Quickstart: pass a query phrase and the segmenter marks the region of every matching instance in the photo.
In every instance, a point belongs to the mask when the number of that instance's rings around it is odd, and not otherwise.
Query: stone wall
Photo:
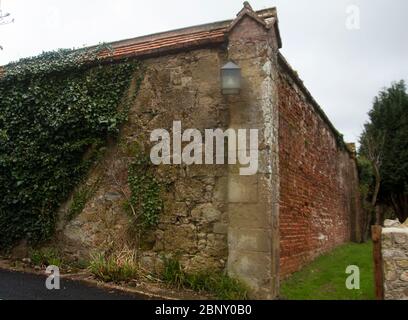
[[[398,221],[388,227],[382,229],[382,254],[384,274],[384,298],[387,300],[408,300],[408,219],[405,225],[400,225]]]
[[[281,45],[276,8],[255,12],[246,1],[244,7],[234,20],[189,28],[114,43],[109,61],[116,62],[123,58],[138,59],[144,71],[143,81],[138,89],[138,73],[134,78],[128,94],[132,99],[128,120],[121,130],[118,141],[111,141],[102,160],[92,169],[83,185],[77,187],[90,197],[77,217],[67,217],[73,198],[61,207],[56,242],[67,257],[78,260],[89,259],[93,253],[135,253],[142,268],[149,272],[162,271],[164,257],[177,257],[186,271],[222,271],[245,282],[251,288],[251,298],[270,299],[278,298],[280,276],[285,276],[297,270],[319,255],[346,241],[359,239],[359,202],[357,169],[354,154],[347,149],[339,135],[293,70],[289,66],[279,52]],[[258,156],[258,171],[252,176],[240,175],[241,165],[162,165],[149,167],[161,186],[160,195],[163,205],[158,225],[143,235],[131,220],[132,213],[129,209],[130,190],[128,173],[136,155],[148,157],[154,144],[149,141],[152,130],[165,129],[172,135],[174,122],[181,122],[182,130],[197,129],[205,137],[205,129],[257,129],[259,135],[256,149]],[[220,70],[229,60],[239,65],[242,72],[242,87],[239,94],[230,96],[222,95]],[[394,268],[405,268],[405,264],[398,261],[393,264]],[[248,142],[244,151],[250,154],[252,145]],[[403,238],[392,236],[397,244]]]
[[[279,113],[280,117],[279,128],[280,215],[280,262],[281,276],[284,277],[296,271],[319,255],[330,250],[336,246],[352,239],[351,231],[357,215],[358,181],[356,163],[351,154],[337,142],[336,135],[319,113],[314,103],[297,79],[286,67],[281,65],[281,70],[279,82]]]
[[[226,194],[228,179],[228,167],[223,165],[172,165],[156,167],[156,175],[163,187],[161,196],[164,200],[164,209],[157,229],[143,237],[141,244],[133,244],[134,237],[129,230],[129,216],[123,209],[123,204],[126,200],[120,189],[130,192],[127,182],[128,166],[132,159],[129,153],[136,145],[144,147],[144,151],[148,156],[152,145],[149,141],[152,130],[163,128],[172,133],[173,121],[181,121],[183,129],[194,128],[203,131],[208,128],[228,129],[229,113],[220,91],[219,69],[226,62],[225,51],[221,49],[205,49],[148,59],[143,62],[145,74],[138,96],[130,111],[129,121],[123,129],[119,143],[109,149],[109,153],[101,167],[94,169],[86,184],[91,185],[98,179],[98,189],[81,214],[65,226],[61,226],[61,234],[65,251],[72,256],[86,257],[93,252],[119,250],[124,246],[136,246],[140,248],[139,254],[144,268],[151,272],[161,265],[160,256],[169,254],[178,255],[186,269],[202,269],[213,268],[220,271],[226,266],[228,214]]]
[[[160,271],[163,264],[162,257],[172,255],[180,258],[185,270],[223,270],[249,284],[253,298],[272,299],[279,295],[279,274],[286,275],[297,270],[318,255],[352,238],[351,231],[357,215],[355,201],[357,178],[355,162],[350,153],[340,148],[333,130],[314,107],[288,70],[281,67],[278,59],[280,42],[274,17],[267,25],[246,6],[228,30],[228,40],[225,44],[143,59],[145,75],[138,95],[130,110],[129,121],[122,130],[119,143],[112,143],[102,164],[92,171],[85,185],[98,187],[81,214],[72,221],[64,222],[64,207],[58,233],[61,247],[67,255],[78,259],[89,256],[92,252],[111,252],[135,247],[143,268],[149,271]],[[137,244],[124,205],[130,193],[127,181],[128,169],[135,145],[148,155],[152,146],[149,141],[151,131],[164,128],[172,134],[173,121],[181,121],[183,129],[197,128],[203,135],[205,129],[259,129],[259,171],[254,176],[241,176],[235,165],[169,165],[155,167],[155,174],[162,187],[161,196],[165,203],[158,227],[147,234]],[[220,68],[231,59],[242,68],[243,85],[239,96],[223,96],[220,89]]]
[[[249,17],[244,17],[230,33],[229,46],[196,50],[144,60],[145,76],[135,103],[130,110],[129,121],[123,129],[120,143],[112,148],[104,162],[104,170],[94,170],[88,181],[89,185],[98,180],[99,189],[79,217],[62,226],[60,234],[65,252],[76,257],[89,256],[92,252],[118,250],[124,246],[138,246],[142,266],[149,271],[156,271],[162,267],[162,257],[170,255],[179,257],[185,270],[226,270],[231,275],[243,280],[252,288],[253,297],[270,299],[278,296],[279,284],[278,270],[279,254],[278,211],[279,207],[278,142],[277,136],[278,126],[277,91],[275,79],[277,79],[277,42],[273,28],[268,28]],[[163,187],[164,211],[161,215],[157,229],[142,238],[143,243],[133,244],[127,216],[123,209],[124,197],[118,187],[128,193],[127,170],[131,160],[128,151],[135,144],[142,145],[148,154],[152,146],[149,142],[151,130],[162,128],[172,133],[173,121],[181,121],[183,129],[196,128],[204,134],[204,129],[259,129],[259,173],[252,176],[241,176],[238,171],[241,166],[213,165],[169,165],[156,167],[156,174]],[[222,96],[220,88],[220,69],[230,59],[241,65],[244,82],[241,94],[235,97]]]

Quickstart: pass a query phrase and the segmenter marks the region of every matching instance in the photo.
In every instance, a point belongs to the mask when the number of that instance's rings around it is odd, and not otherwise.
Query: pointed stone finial
[[[238,22],[246,16],[248,16],[255,20],[259,23],[265,27],[267,27],[267,26],[264,19],[262,19],[258,16],[256,12],[254,12],[251,6],[248,1],[246,1],[244,2],[244,6],[241,10],[237,15],[237,17],[231,24],[228,30],[229,33],[235,26],[236,26]]]
[[[246,0],[243,4],[245,9],[247,9],[251,11],[253,11],[253,10],[249,2],[247,1]]]

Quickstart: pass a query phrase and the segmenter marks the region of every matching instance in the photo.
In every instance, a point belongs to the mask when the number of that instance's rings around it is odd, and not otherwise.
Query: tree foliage
[[[389,88],[385,89],[375,98],[373,107],[369,114],[370,120],[365,126],[361,141],[360,155],[370,160],[374,168],[378,165],[380,180],[380,187],[378,201],[393,207],[396,214],[402,221],[408,218],[408,95],[406,86],[404,80],[394,84]]]
[[[108,136],[117,134],[120,125],[126,118],[127,112],[126,108],[118,108],[128,89],[137,64],[128,62],[103,64],[98,60],[98,53],[101,48],[90,50],[61,50],[22,60],[7,66],[2,70],[0,83],[0,248],[7,248],[23,238],[35,242],[47,240],[53,233],[59,206],[71,193],[74,187],[80,182],[90,165],[92,157],[84,156],[92,147],[99,146]]]

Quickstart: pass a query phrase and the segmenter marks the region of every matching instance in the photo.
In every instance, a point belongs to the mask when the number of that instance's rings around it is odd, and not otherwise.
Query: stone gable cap
[[[242,10],[237,14],[237,18],[233,21],[227,31],[227,32],[231,32],[243,18],[247,16],[251,18],[260,24],[264,27],[268,29],[272,26],[268,25],[270,24],[266,24],[265,20],[260,18],[257,14],[252,8],[250,4],[246,1]]]
[[[270,29],[274,26],[275,31],[278,44],[278,48],[282,48],[282,41],[279,28],[279,24],[277,16],[276,7],[259,11],[254,11],[249,3],[250,2],[245,1],[243,5],[244,5],[243,9],[238,13],[236,19],[233,20],[228,28],[227,27],[226,33],[230,33],[239,23],[243,18],[248,17],[252,19],[258,23],[266,29]]]

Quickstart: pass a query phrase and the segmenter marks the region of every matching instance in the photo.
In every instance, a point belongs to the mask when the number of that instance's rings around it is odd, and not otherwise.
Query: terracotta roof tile
[[[233,23],[238,21],[242,15],[242,11],[235,20],[229,20],[181,29],[127,40],[111,43],[113,50],[102,52],[101,57],[117,59],[134,56],[143,56],[163,53],[164,52],[190,48],[194,48],[205,45],[216,44],[221,44],[227,40],[227,35]],[[255,12],[251,12],[253,16],[264,24],[273,23],[277,17],[276,8],[271,8]],[[249,9],[244,7],[246,14]]]
[[[202,45],[224,43],[226,38],[227,27],[212,30],[208,30],[189,33],[182,33],[174,35],[161,37],[152,40],[140,41],[136,38],[134,43],[128,42],[125,44],[112,44],[113,50],[111,51],[105,51],[101,53],[101,57],[112,57],[115,59],[120,59],[125,57],[146,55],[159,52],[168,51],[190,47],[194,47]]]
[[[114,42],[110,43],[112,50],[105,50],[100,53],[101,59],[122,59],[128,57],[137,57],[161,54],[178,50],[186,50],[208,45],[214,45],[221,44],[227,41],[228,32],[232,24],[242,18],[239,13],[235,20],[229,20],[196,26],[145,36],[124,40]],[[259,21],[265,21],[266,26],[276,21],[276,7],[250,13]],[[0,67],[0,77],[3,70],[3,67]],[[245,11],[250,9],[246,6]]]

